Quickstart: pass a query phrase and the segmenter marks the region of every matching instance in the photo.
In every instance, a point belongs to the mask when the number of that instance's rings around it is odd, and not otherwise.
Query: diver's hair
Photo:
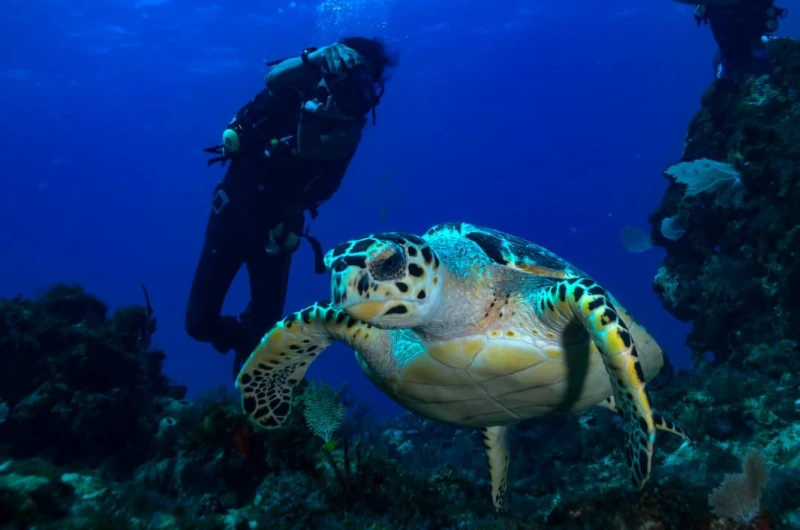
[[[372,69],[371,76],[373,82],[378,83],[384,82],[388,79],[386,75],[386,69],[397,65],[398,61],[396,54],[392,54],[387,48],[385,44],[378,37],[370,38],[355,36],[341,38],[338,42],[351,48],[363,56],[370,65]]]

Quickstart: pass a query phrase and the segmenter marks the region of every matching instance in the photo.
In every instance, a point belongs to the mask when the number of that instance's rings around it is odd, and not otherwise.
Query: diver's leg
[[[246,264],[250,280],[251,300],[245,315],[242,315],[242,320],[248,330],[242,335],[247,337],[246,341],[238,351],[233,369],[235,375],[266,333],[278,322],[283,318],[292,255],[288,253],[273,255],[263,252],[258,256],[248,260]]]
[[[212,202],[212,209],[207,224],[204,243],[194,275],[186,311],[185,328],[188,334],[196,340],[211,343],[216,350],[223,354],[240,348],[244,334],[242,324],[234,317],[221,315],[222,305],[233,280],[244,260],[238,244],[234,228],[236,224],[225,185],[221,182],[215,190]]]
[[[237,352],[237,357],[233,368],[235,377],[241,366],[259,343],[263,336],[278,322],[282,319],[285,305],[292,255],[292,251],[286,251],[276,254],[268,254],[260,244],[254,253],[249,254],[246,263],[250,282],[251,300],[246,311],[242,316],[242,321],[248,327],[247,341],[242,350]],[[304,217],[299,213],[284,221],[285,230],[301,235],[304,227]],[[263,241],[269,236],[266,232],[258,241]]]

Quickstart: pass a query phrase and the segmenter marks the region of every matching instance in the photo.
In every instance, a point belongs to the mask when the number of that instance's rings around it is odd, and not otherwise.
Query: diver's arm
[[[353,68],[363,60],[354,50],[341,43],[335,43],[310,52],[307,56],[307,64],[302,60],[302,56],[285,60],[279,63],[271,69],[266,78],[266,83],[270,91],[282,86],[290,86],[301,91],[310,84],[317,82],[323,68],[332,74],[337,75],[343,72],[347,68]]]
[[[308,64],[304,63],[301,56],[284,60],[273,67],[266,76],[266,86],[271,91],[283,86],[290,86],[300,91],[318,81],[322,67],[326,66],[332,71],[337,71],[335,60],[331,58],[333,52],[339,49],[340,45],[333,45],[324,47],[309,53],[307,57]]]
[[[286,85],[302,92],[305,88],[313,85],[319,79],[319,71],[308,68],[303,62],[300,57],[296,57],[285,60],[272,68],[266,76],[266,87],[271,92]],[[309,54],[310,61],[313,54]]]
[[[323,160],[334,160],[350,157],[356,150],[361,139],[361,127],[353,127],[327,134],[322,133],[321,121],[312,116],[305,116],[298,124],[297,137],[297,153],[299,157]]]

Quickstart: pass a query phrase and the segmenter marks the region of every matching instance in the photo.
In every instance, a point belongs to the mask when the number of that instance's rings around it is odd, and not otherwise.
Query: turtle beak
[[[345,308],[345,311],[352,317],[362,321],[369,321],[377,317],[382,315],[387,302],[373,301],[371,302],[365,302],[356,304]]]
[[[387,302],[380,300],[370,300],[370,275],[366,270],[356,267],[348,267],[335,276],[332,283],[334,303],[342,307],[350,316],[363,321],[368,321],[382,314]]]

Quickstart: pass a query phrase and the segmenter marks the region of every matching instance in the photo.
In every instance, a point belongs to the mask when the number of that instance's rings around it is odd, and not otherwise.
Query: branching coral
[[[307,424],[314,434],[320,437],[327,443],[331,441],[333,435],[340,425],[346,411],[340,400],[338,394],[324,381],[318,384],[313,382],[309,384],[303,394],[304,413]]]

